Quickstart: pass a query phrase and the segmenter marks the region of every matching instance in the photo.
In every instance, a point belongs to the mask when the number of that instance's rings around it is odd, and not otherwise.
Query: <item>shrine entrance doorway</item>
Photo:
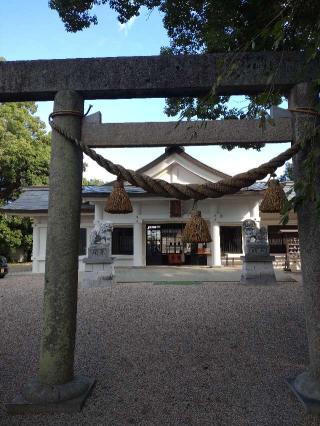
[[[164,224],[146,224],[146,265],[207,265],[207,255],[210,254],[210,250],[205,243],[193,244],[187,243],[183,243],[182,238],[182,233],[186,223],[168,223]]]

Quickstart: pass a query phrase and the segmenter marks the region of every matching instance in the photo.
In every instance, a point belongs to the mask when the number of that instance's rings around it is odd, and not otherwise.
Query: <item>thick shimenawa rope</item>
[[[190,184],[186,185],[177,183],[169,183],[160,179],[154,179],[144,174],[139,173],[114,163],[98,154],[81,141],[73,137],[55,123],[53,117],[58,113],[54,113],[49,115],[49,122],[52,128],[68,140],[72,142],[94,161],[109,172],[137,187],[141,187],[146,191],[160,196],[185,200],[190,199],[199,200],[207,198],[219,198],[223,196],[236,193],[242,189],[250,186],[258,180],[265,178],[269,174],[274,173],[277,168],[281,166],[298,152],[300,148],[300,143],[296,143],[288,149],[272,159],[256,168],[251,169],[246,172],[238,174],[232,177],[223,179],[215,183],[211,182],[203,184]],[[61,111],[58,115],[71,115],[71,111]]]

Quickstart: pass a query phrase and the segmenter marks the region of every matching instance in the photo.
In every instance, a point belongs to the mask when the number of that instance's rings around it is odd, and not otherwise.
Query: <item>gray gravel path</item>
[[[43,276],[21,275],[0,279],[0,340],[1,344],[0,365],[1,425],[48,425],[52,426],[77,425],[99,426],[106,425],[200,425],[292,425],[307,426],[320,425],[320,420],[306,415],[286,386],[285,379],[303,370],[307,358],[301,284],[296,282],[261,288],[241,286],[235,283],[205,283],[192,286],[154,285],[147,283],[119,284],[111,290],[81,290],[79,295],[78,328],[76,355],[76,372],[97,378],[97,384],[83,411],[74,415],[8,417],[3,409],[3,402],[12,399],[26,381],[36,373],[39,348]]]

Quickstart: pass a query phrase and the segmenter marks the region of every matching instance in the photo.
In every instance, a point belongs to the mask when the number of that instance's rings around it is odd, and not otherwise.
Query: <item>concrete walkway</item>
[[[241,274],[241,266],[231,267],[212,268],[200,266],[151,266],[147,267],[116,267],[116,278],[118,283],[157,282],[214,282],[239,282]],[[27,275],[32,274],[31,269],[32,265],[30,264],[21,264],[9,265],[9,276],[14,275]],[[301,281],[301,273],[292,273],[281,270],[276,270],[276,277],[279,282],[286,282]],[[82,275],[84,273],[80,273],[80,280]],[[39,276],[44,274],[35,274]]]
[[[9,269],[9,273],[15,273],[13,274],[20,273],[32,272],[32,262],[25,262],[23,263],[9,263],[8,265]]]
[[[189,267],[177,266],[179,267],[169,266],[151,266],[153,267],[131,268],[120,267],[116,268],[116,273],[117,281],[122,283],[131,282],[147,282],[180,281],[203,282],[239,282],[241,274],[241,267],[225,267],[217,268],[199,267],[195,266]],[[297,280],[296,273],[290,273],[280,270],[276,270],[276,277],[279,282],[288,282]]]

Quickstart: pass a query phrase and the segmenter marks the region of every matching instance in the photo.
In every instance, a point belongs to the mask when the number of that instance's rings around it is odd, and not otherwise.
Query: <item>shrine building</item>
[[[83,260],[87,255],[90,232],[96,221],[104,220],[113,222],[112,251],[116,266],[141,267],[152,265],[204,265],[216,267],[236,262],[243,253],[242,222],[246,219],[253,219],[259,224],[267,227],[271,254],[275,254],[283,267],[289,237],[298,237],[296,214],[291,213],[287,226],[280,225],[280,214],[261,214],[258,208],[267,185],[263,182],[259,182],[235,194],[213,199],[206,199],[198,202],[198,206],[208,223],[213,242],[206,244],[182,244],[182,231],[190,215],[193,205],[193,200],[183,201],[166,198],[148,193],[140,188],[127,184],[125,188],[131,200],[134,211],[130,214],[111,215],[104,211],[105,202],[113,187],[112,183],[100,186],[84,186],[82,192],[82,203],[79,257],[79,271],[84,270]],[[229,176],[222,171],[213,168],[199,161],[185,152],[184,148],[177,146],[170,146],[162,155],[138,170],[138,172],[173,183],[192,184],[202,184],[208,182],[216,182]],[[32,269],[33,273],[43,273],[45,269],[46,239],[47,233],[49,188],[45,186],[25,188],[19,198],[1,209],[4,213],[28,217],[33,220],[33,238]],[[286,182],[285,191],[292,189],[292,182]]]

